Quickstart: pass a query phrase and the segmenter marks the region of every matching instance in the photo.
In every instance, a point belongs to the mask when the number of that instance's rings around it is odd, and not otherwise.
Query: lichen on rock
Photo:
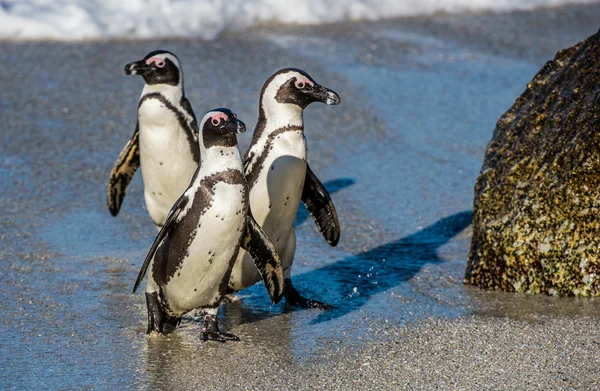
[[[475,186],[473,225],[473,236],[464,282],[483,288],[567,296],[600,295],[600,31],[586,40],[571,48],[559,51],[553,60],[546,63],[511,107],[498,121],[487,149],[484,162]]]

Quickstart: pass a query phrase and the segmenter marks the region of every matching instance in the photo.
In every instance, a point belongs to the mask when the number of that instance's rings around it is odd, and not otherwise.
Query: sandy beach
[[[2,120],[0,158],[0,262],[5,268],[0,277],[0,388],[4,390],[318,390],[600,390],[600,301],[482,291],[462,284],[469,246],[473,187],[497,118],[506,111],[541,67],[557,50],[574,45],[600,29],[600,3],[497,14],[475,13],[303,27],[268,26],[223,34],[214,40],[184,39],[65,43],[53,42],[1,42],[0,113]],[[173,335],[146,337],[146,309],[143,293],[131,294],[132,285],[156,233],[144,207],[141,175],[137,174],[129,189],[119,217],[113,218],[106,207],[105,191],[111,166],[134,129],[137,103],[143,84],[141,78],[124,76],[122,67],[159,47],[176,53],[183,63],[186,93],[198,117],[214,107],[231,107],[252,130],[258,115],[258,95],[264,80],[281,67],[306,69],[317,82],[338,92],[343,102],[338,106],[312,105],[304,112],[309,164],[331,192],[340,217],[343,235],[337,248],[328,247],[305,209],[300,209],[296,222],[298,245],[292,274],[297,288],[308,296],[329,302],[333,310],[295,310],[283,304],[271,305],[263,287],[258,285],[241,292],[240,301],[223,305],[219,314],[222,329],[239,335],[241,342],[224,344],[200,342],[200,321],[189,315]],[[244,152],[251,139],[251,130],[240,138],[240,149]]]

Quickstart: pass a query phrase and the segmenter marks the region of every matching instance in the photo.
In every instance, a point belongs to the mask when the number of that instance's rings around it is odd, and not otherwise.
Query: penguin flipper
[[[323,235],[328,244],[335,248],[340,238],[340,226],[336,210],[329,194],[323,185],[307,164],[306,175],[302,194],[301,198],[306,208],[315,221],[319,230]]]
[[[182,195],[175,203],[170,212],[165,223],[160,230],[151,247],[139,272],[132,292],[135,293],[146,273],[148,267],[159,245],[172,228],[174,219],[175,220],[187,204],[189,199],[186,195]]]
[[[134,175],[140,164],[139,149],[139,125],[137,125],[131,138],[121,152],[114,165],[111,171],[107,188],[107,202],[110,213],[114,216],[117,216],[126,193],[126,189]]]
[[[271,241],[249,212],[247,219],[246,229],[245,234],[242,240],[241,247],[249,253],[262,277],[268,293],[273,303],[276,304],[282,299],[284,291],[284,274],[280,259]]]

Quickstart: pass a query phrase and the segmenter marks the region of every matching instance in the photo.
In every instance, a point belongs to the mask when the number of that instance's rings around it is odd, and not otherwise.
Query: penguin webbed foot
[[[233,334],[229,333],[221,332],[218,327],[217,319],[216,315],[207,314],[204,318],[204,325],[201,336],[203,341],[207,342],[206,341],[210,340],[224,343],[228,341],[240,341],[240,338]]]
[[[300,295],[293,285],[290,279],[286,279],[285,282],[284,292],[284,296],[286,300],[286,304],[297,307],[309,309],[313,308],[315,309],[328,310],[333,307],[325,302],[323,302],[306,298]]]

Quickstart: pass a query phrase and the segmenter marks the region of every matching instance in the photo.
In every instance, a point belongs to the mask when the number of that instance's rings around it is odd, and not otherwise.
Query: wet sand
[[[2,135],[0,154],[0,260],[5,269],[0,278],[0,389],[110,389],[341,389],[555,389],[599,389],[600,302],[595,299],[565,299],[480,291],[461,284],[469,248],[473,186],[497,118],[511,105],[540,67],[559,49],[573,45],[599,29],[600,4],[504,14],[437,15],[433,17],[300,28],[273,26],[225,35],[214,41],[183,40],[64,43],[0,43],[4,65],[0,67]],[[144,295],[130,293],[139,268],[156,233],[144,209],[140,174],[131,184],[119,217],[111,217],[105,204],[105,187],[112,164],[133,130],[142,80],[122,75],[123,65],[158,47],[175,52],[183,62],[187,94],[198,116],[215,107],[230,107],[250,126],[256,122],[258,93],[265,79],[278,69],[289,66],[305,69],[320,83],[338,92],[343,104],[333,107],[314,104],[305,113],[310,165],[332,193],[344,232],[338,248],[329,248],[303,208],[296,219],[298,246],[293,274],[296,287],[307,296],[328,301],[335,307],[326,312],[270,305],[263,288],[257,285],[241,293],[241,301],[221,307],[221,327],[241,337],[240,343],[202,343],[198,336],[201,324],[191,316],[169,337],[146,337]],[[239,144],[244,151],[251,135],[245,133]]]

